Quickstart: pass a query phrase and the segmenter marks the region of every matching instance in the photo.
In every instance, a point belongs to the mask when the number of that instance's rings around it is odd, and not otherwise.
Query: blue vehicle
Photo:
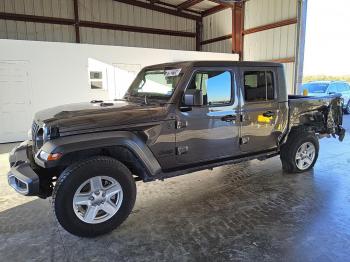
[[[343,99],[344,99],[343,108],[345,112],[345,113],[350,114],[350,85],[348,82],[344,81],[314,81],[303,84],[301,90],[302,94],[305,89],[308,91],[308,95],[311,96],[315,96],[320,97],[334,94],[339,93],[341,94]]]

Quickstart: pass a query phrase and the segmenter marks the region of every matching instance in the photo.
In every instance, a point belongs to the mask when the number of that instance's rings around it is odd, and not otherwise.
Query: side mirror
[[[337,93],[335,92],[328,92],[329,95],[333,95]]]
[[[191,89],[189,90],[187,90],[184,95],[184,105],[187,106],[202,106],[203,104],[203,94],[201,90]]]

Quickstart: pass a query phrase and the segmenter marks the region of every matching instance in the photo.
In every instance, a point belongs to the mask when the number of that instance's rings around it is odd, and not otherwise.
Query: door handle
[[[263,116],[266,117],[272,117],[276,114],[272,111],[267,111],[263,113]]]
[[[236,119],[236,115],[228,115],[224,116],[220,119],[223,121],[228,122],[235,121]]]

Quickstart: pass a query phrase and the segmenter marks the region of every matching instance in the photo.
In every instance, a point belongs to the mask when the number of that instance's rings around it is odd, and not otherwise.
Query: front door
[[[177,114],[176,147],[178,165],[186,165],[197,164],[201,162],[215,161],[221,158],[231,157],[239,153],[239,116],[237,115],[238,109],[238,98],[236,94],[237,90],[235,83],[235,71],[225,68],[204,68],[195,70],[186,89],[194,89],[201,90],[203,95],[203,106],[194,106],[188,111],[184,112],[178,109]]]
[[[276,130],[279,112],[278,107],[276,82],[275,69],[273,68],[269,69],[247,68],[241,68],[240,77],[243,95],[242,96],[241,112],[242,116],[241,131],[241,136],[240,147],[243,152],[256,152],[271,149],[277,146],[279,131]]]

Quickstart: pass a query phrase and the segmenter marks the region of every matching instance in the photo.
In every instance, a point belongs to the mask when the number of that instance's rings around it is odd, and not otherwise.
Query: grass
[[[345,81],[350,82],[350,75],[337,76],[325,75],[312,75],[310,76],[304,76],[303,79],[303,83],[306,83],[312,81],[321,81],[328,80],[330,81],[341,80]]]

